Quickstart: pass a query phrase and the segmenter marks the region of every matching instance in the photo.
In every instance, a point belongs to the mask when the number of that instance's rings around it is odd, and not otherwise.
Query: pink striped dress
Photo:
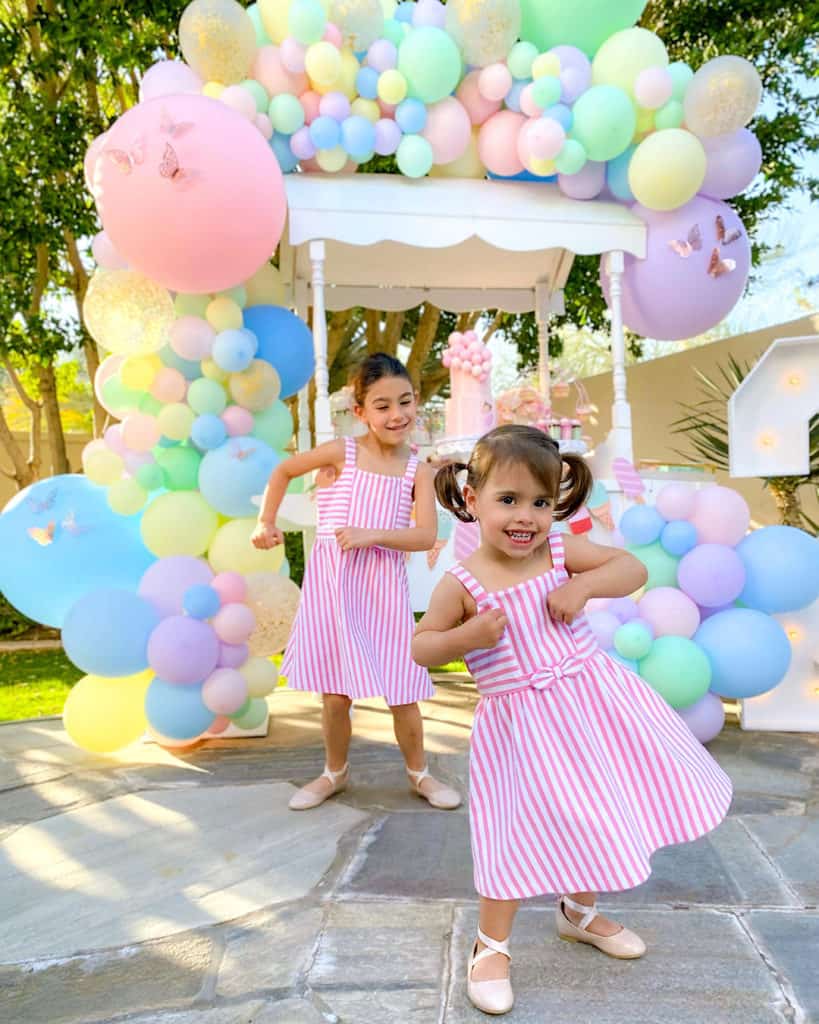
[[[489,594],[462,565],[450,570],[474,599],[479,611],[500,607],[510,621],[497,647],[474,652],[465,658],[481,695],[473,726],[470,760],[470,821],[476,890],[493,899],[521,898],[548,893],[621,891],[639,885],[649,876],[651,853],[663,846],[693,840],[714,828],[726,815],[732,796],[731,782],[668,704],[635,674],[600,649],[584,616],[569,626],[549,619],[546,604],[547,594],[567,580],[562,536],[549,537],[554,569],[534,579]]]
[[[289,686],[295,689],[345,695],[351,698],[384,697],[390,707],[430,698],[434,692],[428,672],[413,661],[409,650],[415,622],[410,605],[405,552],[377,546],[341,551],[335,540],[335,529],[349,526],[374,529],[399,529],[409,527],[418,458],[411,456],[402,477],[363,471],[356,466],[357,445],[353,438],[345,438],[345,467],[333,486],[316,490],[318,523],[316,539],[306,567],[301,600],[281,668]]]

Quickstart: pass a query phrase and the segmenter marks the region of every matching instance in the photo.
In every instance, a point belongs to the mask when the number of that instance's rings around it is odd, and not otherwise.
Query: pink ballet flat
[[[461,796],[456,790],[437,781],[430,774],[426,765],[420,772],[406,769],[410,782],[410,791],[426,800],[433,808],[447,810],[456,809],[462,802]],[[421,783],[426,779],[431,779],[439,786],[430,793],[426,793],[421,790]]]
[[[329,798],[345,789],[349,781],[349,764],[345,764],[341,770],[333,772],[326,765],[320,777],[328,779],[331,785],[329,791],[317,793],[305,787],[296,791],[289,801],[289,809],[296,811],[308,810],[319,806]]]
[[[468,997],[474,1006],[483,1012],[492,1015],[502,1015],[510,1011],[514,1003],[514,995],[510,978],[479,981],[472,981],[472,970],[478,962],[496,953],[504,955],[511,961],[508,938],[502,941],[491,938],[478,929],[477,933],[478,939],[486,948],[477,952],[478,941],[474,944],[468,965],[467,982],[467,991]]]
[[[597,915],[596,904],[589,906],[574,901],[564,895],[558,901],[556,913],[558,937],[565,941],[592,945],[607,955],[619,959],[638,959],[645,953],[646,947],[641,938],[633,932],[625,928],[611,936],[600,936],[588,931],[588,926]],[[572,923],[565,914],[564,906],[568,907],[583,916],[578,926]]]

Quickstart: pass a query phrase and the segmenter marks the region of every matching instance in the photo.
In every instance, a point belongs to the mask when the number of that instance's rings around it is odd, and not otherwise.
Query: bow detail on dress
[[[577,654],[564,657],[561,661],[546,665],[526,678],[527,685],[539,690],[546,690],[560,680],[576,677],[582,673],[587,659]]]

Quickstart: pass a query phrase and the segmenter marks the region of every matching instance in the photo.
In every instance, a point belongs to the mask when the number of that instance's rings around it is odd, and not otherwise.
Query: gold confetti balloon
[[[688,129],[701,138],[710,138],[736,132],[751,120],[760,102],[762,87],[760,77],[753,65],[742,57],[727,55],[712,59],[697,70],[686,91],[684,102],[685,123]]]
[[[238,83],[247,78],[257,49],[255,30],[252,22],[245,10],[236,0],[194,0],[186,8],[181,17],[179,29],[180,46],[186,61],[204,82],[215,82],[227,85]]]
[[[141,355],[158,351],[166,344],[174,317],[174,308],[169,292],[156,282],[137,271],[127,270],[106,271],[98,269],[91,278],[83,304],[83,315],[86,326],[96,342],[108,352],[123,355]]]
[[[345,42],[349,44],[355,54],[366,50],[382,35],[384,27],[384,13],[380,0],[329,0],[328,9],[330,21],[338,26],[342,33]]]
[[[263,571],[249,573],[246,577],[248,587],[247,602],[256,616],[257,625],[248,642],[251,655],[267,657],[284,649],[289,636],[299,603],[300,590],[292,580],[276,572]]]
[[[521,14],[519,0],[448,0],[446,7],[446,28],[461,50],[465,63],[480,67],[505,59],[520,34]]]

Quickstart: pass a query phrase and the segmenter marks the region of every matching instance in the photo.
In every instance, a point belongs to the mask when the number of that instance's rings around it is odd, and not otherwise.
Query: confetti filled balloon
[[[749,122],[758,107],[761,96],[761,81],[758,73],[752,64],[743,58],[735,56],[720,56],[709,61],[695,73],[685,93],[684,107],[686,125],[690,131],[703,138],[709,138],[735,132]]]
[[[447,30],[461,50],[465,63],[477,67],[482,67],[497,61],[503,61],[518,38],[521,20],[519,0],[448,0],[445,11]]]
[[[136,270],[97,270],[91,279],[84,299],[83,314],[85,324],[96,342],[109,352],[126,355],[154,352],[163,347],[174,320],[173,302],[166,289]]]
[[[288,578],[273,572],[251,572],[247,577],[248,590],[247,602],[255,614],[257,625],[248,643],[252,654],[265,657],[275,654],[283,649],[289,636],[299,603],[300,593],[298,586]]]
[[[256,33],[252,22],[244,8],[235,0],[193,0],[183,12],[179,27],[180,48],[189,66],[205,81],[214,81],[227,85],[240,82],[247,77],[256,49]]]
[[[328,6],[329,20],[341,30],[344,41],[351,46],[354,52],[359,53],[367,49],[382,36],[384,24],[384,14],[380,0],[329,0]]]

